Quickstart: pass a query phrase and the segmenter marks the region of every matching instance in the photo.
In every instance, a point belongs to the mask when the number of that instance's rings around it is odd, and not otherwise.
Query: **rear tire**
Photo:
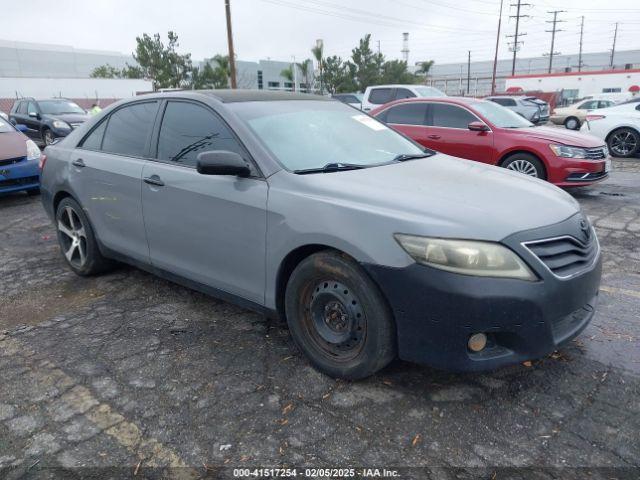
[[[56,210],[56,221],[57,235],[62,254],[70,267],[75,273],[81,276],[89,276],[104,272],[113,266],[113,262],[103,257],[100,251],[92,228],[88,218],[78,203],[70,197],[66,197],[60,202]]]
[[[568,129],[573,130],[577,130],[580,128],[581,124],[578,118],[574,117],[569,117],[564,121],[564,126]]]
[[[614,130],[607,138],[607,145],[609,150],[613,156],[625,158],[635,156],[640,150],[640,133],[633,129],[624,127]]]
[[[529,153],[521,152],[523,153],[516,153],[510,156],[503,162],[501,166],[507,169],[540,179],[545,180],[547,179],[546,170],[542,162],[535,156]]]
[[[316,369],[332,377],[348,379],[361,379],[373,374],[388,364],[396,355],[395,322],[386,300],[376,285],[359,265],[344,254],[328,250],[308,256],[294,270],[288,282],[285,295],[285,309],[287,321],[294,341]]]

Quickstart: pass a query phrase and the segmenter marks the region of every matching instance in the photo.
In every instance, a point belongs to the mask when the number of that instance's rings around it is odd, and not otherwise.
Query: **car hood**
[[[564,129],[542,126],[535,127],[514,129],[504,129],[514,135],[530,139],[532,138],[570,146],[575,146],[587,148],[599,147],[604,145],[603,140],[591,135]]]
[[[0,161],[8,159],[23,157],[27,155],[26,143],[27,137],[19,132],[7,132],[5,133],[0,133]]]
[[[46,115],[44,117],[54,120],[62,120],[68,123],[82,123],[88,120],[90,116],[86,114],[80,114],[70,113],[68,114]]]
[[[386,223],[394,221],[395,232],[455,238],[469,238],[498,241],[514,233],[563,221],[579,211],[579,205],[570,195],[549,183],[500,168],[438,154],[433,157],[360,170],[304,175],[297,175],[282,171],[275,176],[286,176],[285,181],[300,195],[333,204],[335,208],[348,208],[376,216],[383,216]]]

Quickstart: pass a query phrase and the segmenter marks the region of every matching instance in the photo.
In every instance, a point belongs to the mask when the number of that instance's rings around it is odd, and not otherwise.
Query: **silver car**
[[[490,100],[518,113],[519,115],[535,124],[544,124],[549,120],[550,114],[549,103],[535,97],[527,96],[497,96],[495,97],[487,97],[486,100]]]
[[[427,151],[373,118],[335,100],[308,95],[277,92],[217,90],[146,95],[114,104],[47,150],[42,175],[42,203],[56,226],[61,250],[71,269],[79,275],[98,274],[120,260],[190,287],[229,300],[269,316],[286,319],[294,341],[315,367],[331,376],[355,379],[371,375],[396,357],[451,370],[485,370],[544,356],[580,333],[593,316],[601,274],[600,248],[594,231],[573,197],[550,184],[510,171]]]

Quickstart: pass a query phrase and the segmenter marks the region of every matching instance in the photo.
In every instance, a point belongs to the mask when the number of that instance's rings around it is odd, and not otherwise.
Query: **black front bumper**
[[[599,252],[593,263],[578,275],[565,279],[558,278],[521,245],[522,238],[528,236],[519,234],[502,243],[510,244],[538,275],[539,280],[534,282],[519,280],[469,276],[449,272],[417,264],[404,268],[393,268],[367,264],[363,265],[385,294],[395,315],[399,355],[402,359],[454,371],[476,371],[493,369],[511,364],[543,357],[577,336],[587,325],[594,315],[601,276],[601,258]],[[480,352],[471,352],[467,346],[469,338],[473,333],[486,333],[489,341],[486,348]]]

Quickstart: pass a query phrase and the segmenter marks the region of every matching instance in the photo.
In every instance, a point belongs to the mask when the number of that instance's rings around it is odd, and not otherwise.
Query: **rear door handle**
[[[165,184],[161,179],[159,176],[154,174],[149,177],[147,177],[143,178],[143,181],[148,184],[156,186],[164,186]]]
[[[83,160],[84,159],[78,158],[72,162],[72,165],[81,168],[85,167],[86,165]]]
[[[440,137],[442,136],[433,134],[431,135],[426,136],[430,139],[432,139],[436,140],[442,138]]]

